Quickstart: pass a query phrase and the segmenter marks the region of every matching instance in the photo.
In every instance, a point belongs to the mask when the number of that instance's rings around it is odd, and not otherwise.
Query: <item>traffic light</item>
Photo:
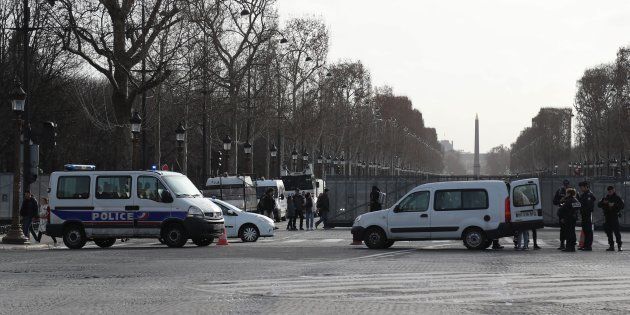
[[[39,145],[37,144],[31,144],[30,147],[30,156],[28,177],[27,180],[29,184],[30,184],[34,183],[37,179],[39,172]]]

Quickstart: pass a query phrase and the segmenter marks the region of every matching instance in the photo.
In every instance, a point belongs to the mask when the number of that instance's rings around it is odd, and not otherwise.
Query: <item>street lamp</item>
[[[20,140],[22,132],[22,115],[25,109],[26,92],[21,87],[20,81],[16,81],[13,89],[10,95],[11,99],[12,110],[16,116],[15,121],[15,136],[14,143],[15,147],[14,156],[13,191],[12,214],[12,222],[9,231],[2,239],[2,243],[9,244],[29,244],[28,240],[23,233],[19,213],[20,205],[19,205],[21,181],[20,172],[21,165],[20,156]]]
[[[245,16],[250,15],[250,11],[246,9],[243,9],[240,13],[241,16]]]
[[[230,153],[232,144],[232,140],[229,135],[226,135],[223,139],[223,148],[225,152],[226,157],[225,166],[225,172],[229,174],[230,166]]]
[[[185,144],[186,136],[186,129],[182,121],[178,126],[175,131],[176,137],[178,156],[178,161],[181,161],[180,169],[184,175],[187,173],[187,160],[184,153],[186,142]]]
[[[252,172],[251,165],[251,161],[252,147],[251,143],[247,140],[244,144],[243,147],[243,151],[245,155],[245,164],[244,173],[247,174],[251,174]]]
[[[136,159],[137,159],[137,152],[138,136],[141,131],[142,120],[137,110],[133,110],[130,120],[132,136],[132,169],[137,169],[138,167]]]

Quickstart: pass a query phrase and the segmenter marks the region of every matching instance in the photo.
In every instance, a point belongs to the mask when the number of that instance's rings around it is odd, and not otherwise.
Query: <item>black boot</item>
[[[614,245],[610,245],[608,249],[605,250],[608,251],[613,251],[614,253],[615,250]]]
[[[622,244],[620,243],[618,243],[618,250],[619,252],[623,251],[622,246]]]

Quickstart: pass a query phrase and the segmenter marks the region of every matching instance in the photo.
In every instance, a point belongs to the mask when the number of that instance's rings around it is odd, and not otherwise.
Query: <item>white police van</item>
[[[464,245],[470,249],[481,249],[488,248],[494,239],[507,236],[513,236],[515,231],[544,228],[540,196],[540,185],[538,179],[524,179],[508,183],[497,180],[427,183],[414,188],[388,209],[362,214],[355,219],[352,229],[353,238],[363,240],[368,247],[375,249],[391,247],[395,241],[404,240],[463,240]]]
[[[112,246],[117,238],[157,238],[170,247],[183,247],[190,238],[197,246],[207,246],[224,231],[224,220],[220,208],[202,196],[202,194],[186,176],[179,173],[162,171],[96,171],[93,165],[66,165],[66,171],[54,172],[50,175],[49,204],[49,220],[46,226],[46,234],[57,237],[63,237],[64,244],[70,249],[81,249],[90,239],[103,248]]]

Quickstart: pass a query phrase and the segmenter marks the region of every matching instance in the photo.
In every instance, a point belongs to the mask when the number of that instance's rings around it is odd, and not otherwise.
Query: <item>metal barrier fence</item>
[[[13,174],[9,173],[0,173],[0,223],[6,223],[10,222],[12,212],[13,196]],[[31,184],[31,191],[40,203],[40,197],[44,197],[48,196],[49,179],[49,175],[40,175],[35,183]]]
[[[424,183],[446,181],[461,181],[474,180],[473,176],[445,176],[424,175],[420,176],[392,176],[368,177],[327,176],[326,181],[326,186],[329,190],[331,212],[328,217],[332,225],[339,226],[350,226],[357,216],[369,211],[369,197],[372,186],[377,186],[386,196],[383,208],[389,208],[410,190],[415,187]],[[558,226],[557,207],[553,205],[553,198],[556,190],[560,188],[564,179],[568,179],[573,187],[577,187],[579,182],[586,179],[582,177],[541,177],[540,181],[541,185],[541,199],[545,224],[549,226]],[[630,182],[608,178],[589,179],[593,192],[599,201],[605,194],[607,186],[611,185],[616,187],[617,193],[627,205],[620,220],[621,227],[630,228]],[[602,210],[596,207],[594,213],[594,222],[597,228],[602,226],[603,220]],[[484,177],[480,179],[494,179],[511,180],[516,178],[496,177]]]

